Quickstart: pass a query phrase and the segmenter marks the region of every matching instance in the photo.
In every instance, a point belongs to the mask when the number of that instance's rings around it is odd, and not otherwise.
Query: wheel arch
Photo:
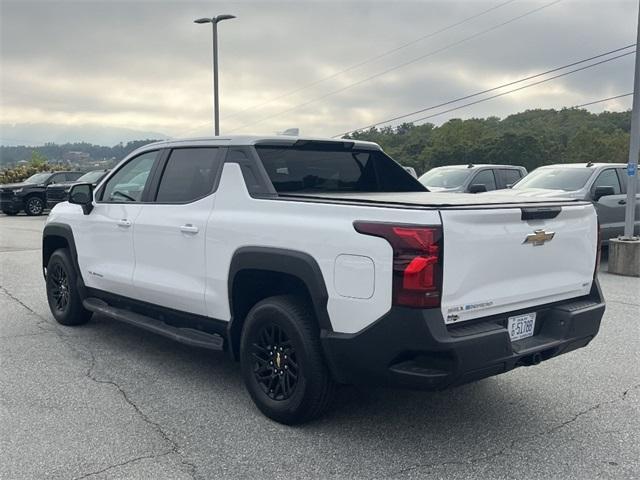
[[[239,358],[239,346],[242,329],[246,315],[253,305],[263,299],[274,295],[290,293],[298,293],[306,297],[314,312],[320,330],[332,331],[327,308],[328,295],[323,275],[315,259],[306,253],[294,250],[265,247],[242,247],[235,251],[230,264],[228,283],[229,304],[231,315],[228,327],[229,350],[235,360]]]
[[[46,268],[50,258],[54,251],[60,248],[68,248],[72,262],[77,274],[79,291],[84,298],[85,288],[78,262],[76,246],[72,229],[69,225],[51,222],[45,225],[43,232],[42,243],[42,271],[46,280]]]

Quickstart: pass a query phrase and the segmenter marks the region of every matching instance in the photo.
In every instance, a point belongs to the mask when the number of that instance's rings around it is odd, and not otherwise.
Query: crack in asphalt
[[[522,443],[522,439],[516,439],[505,447],[494,453],[476,457],[465,460],[456,460],[423,464],[418,464],[403,468],[388,475],[391,477],[395,477],[404,475],[413,471],[425,469],[435,469],[443,467],[456,465],[457,466],[471,465],[489,461],[502,455],[511,450],[518,444]],[[629,393],[634,390],[640,388],[640,383],[630,387],[626,390],[617,398],[604,402],[602,402],[580,411],[571,418],[547,430],[528,436],[526,440],[532,440],[536,438],[551,434],[573,423],[583,416],[604,406],[624,401]],[[427,471],[426,474],[432,473],[432,471]]]
[[[175,454],[183,466],[187,467],[190,476],[195,479],[197,477],[196,473],[197,469],[196,465],[184,459],[183,452],[178,444],[163,428],[160,424],[150,419],[130,397],[121,385],[114,381],[97,378],[94,372],[96,361],[95,355],[91,351],[87,350],[83,352],[88,354],[90,358],[90,364],[85,373],[85,376],[94,382],[100,384],[110,385],[116,388],[126,402],[133,408],[136,413],[144,422],[153,427],[169,447],[168,451],[158,454],[141,456],[123,463],[126,464],[148,458],[155,458],[166,455]],[[106,470],[120,466],[122,464],[117,464],[106,468]],[[90,472],[87,476],[97,474]],[[86,478],[84,476],[77,478]],[[81,352],[77,349],[76,352]]]
[[[51,325],[47,318],[44,317],[26,304],[13,294],[4,287],[5,286],[0,285],[0,292],[4,294],[12,300],[17,303],[39,319],[41,319],[35,325],[43,330],[50,331],[43,328],[44,324],[51,326]]]
[[[143,421],[155,429],[169,446],[169,450],[160,453],[143,455],[120,463],[108,466],[101,470],[88,473],[76,478],[77,480],[102,473],[111,469],[149,458],[157,458],[175,453],[181,464],[186,467],[191,477],[197,479],[197,469],[196,465],[184,459],[183,454],[178,443],[167,434],[159,423],[155,422],[148,417],[128,395],[124,389],[114,381],[110,380],[105,380],[97,378],[93,372],[96,364],[95,355],[89,350],[79,349],[77,345],[70,344],[62,333],[54,326],[53,330],[44,329],[41,324],[44,323],[51,325],[47,319],[27,305],[4,287],[0,285],[0,292],[5,294],[9,298],[17,303],[42,321],[35,324],[44,331],[40,333],[1,337],[0,338],[13,338],[40,335],[47,333],[54,333],[71,351],[75,352],[81,360],[85,360],[82,354],[88,354],[90,358],[89,365],[85,372],[85,377],[96,383],[110,385],[116,388],[125,401],[133,408],[137,415],[141,417]]]
[[[156,459],[174,453],[170,450],[160,454],[146,455],[140,456],[120,463],[111,465],[100,470],[95,471],[84,474],[78,477],[74,477],[73,480],[80,480],[104,473],[116,468],[126,466],[133,463],[144,460],[149,459]]]

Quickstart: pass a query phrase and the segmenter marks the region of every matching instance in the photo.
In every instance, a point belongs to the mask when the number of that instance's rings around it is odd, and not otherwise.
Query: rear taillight
[[[385,223],[355,222],[354,227],[359,233],[381,237],[387,240],[393,249],[393,305],[419,308],[440,307],[442,279],[442,230],[440,226],[397,225]]]

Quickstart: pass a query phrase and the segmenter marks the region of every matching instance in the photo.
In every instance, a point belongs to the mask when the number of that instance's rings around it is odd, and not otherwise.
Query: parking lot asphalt
[[[375,388],[342,387],[331,412],[317,422],[297,427],[285,427],[263,417],[253,405],[243,386],[238,365],[222,354],[192,349],[97,315],[85,326],[73,328],[56,325],[49,311],[40,266],[40,237],[45,217],[0,217],[0,479],[68,479],[353,478],[577,478],[638,478],[640,474],[640,279],[616,276],[601,271],[600,279],[608,305],[599,336],[586,348],[545,362],[459,388],[435,393]]]

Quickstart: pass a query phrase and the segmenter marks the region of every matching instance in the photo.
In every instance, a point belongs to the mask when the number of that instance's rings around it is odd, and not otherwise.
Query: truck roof
[[[472,164],[466,164],[446,165],[435,167],[432,169],[440,168],[463,169],[483,168],[487,167],[498,168],[507,168],[520,169],[525,167],[518,165],[494,164],[476,164],[470,163]]]
[[[613,163],[600,162],[596,163],[570,163],[556,164],[544,165],[537,168],[546,168],[550,167],[557,168],[585,168],[612,167],[623,168],[627,166],[626,164],[622,163]]]
[[[223,135],[216,137],[202,137],[164,140],[145,145],[142,149],[151,146],[163,146],[167,147],[193,145],[202,146],[237,146],[260,145],[283,145],[292,146],[297,143],[302,144],[309,142],[316,142],[342,144],[350,144],[357,148],[381,150],[380,146],[374,142],[346,139],[340,139],[305,136],[268,135]]]

